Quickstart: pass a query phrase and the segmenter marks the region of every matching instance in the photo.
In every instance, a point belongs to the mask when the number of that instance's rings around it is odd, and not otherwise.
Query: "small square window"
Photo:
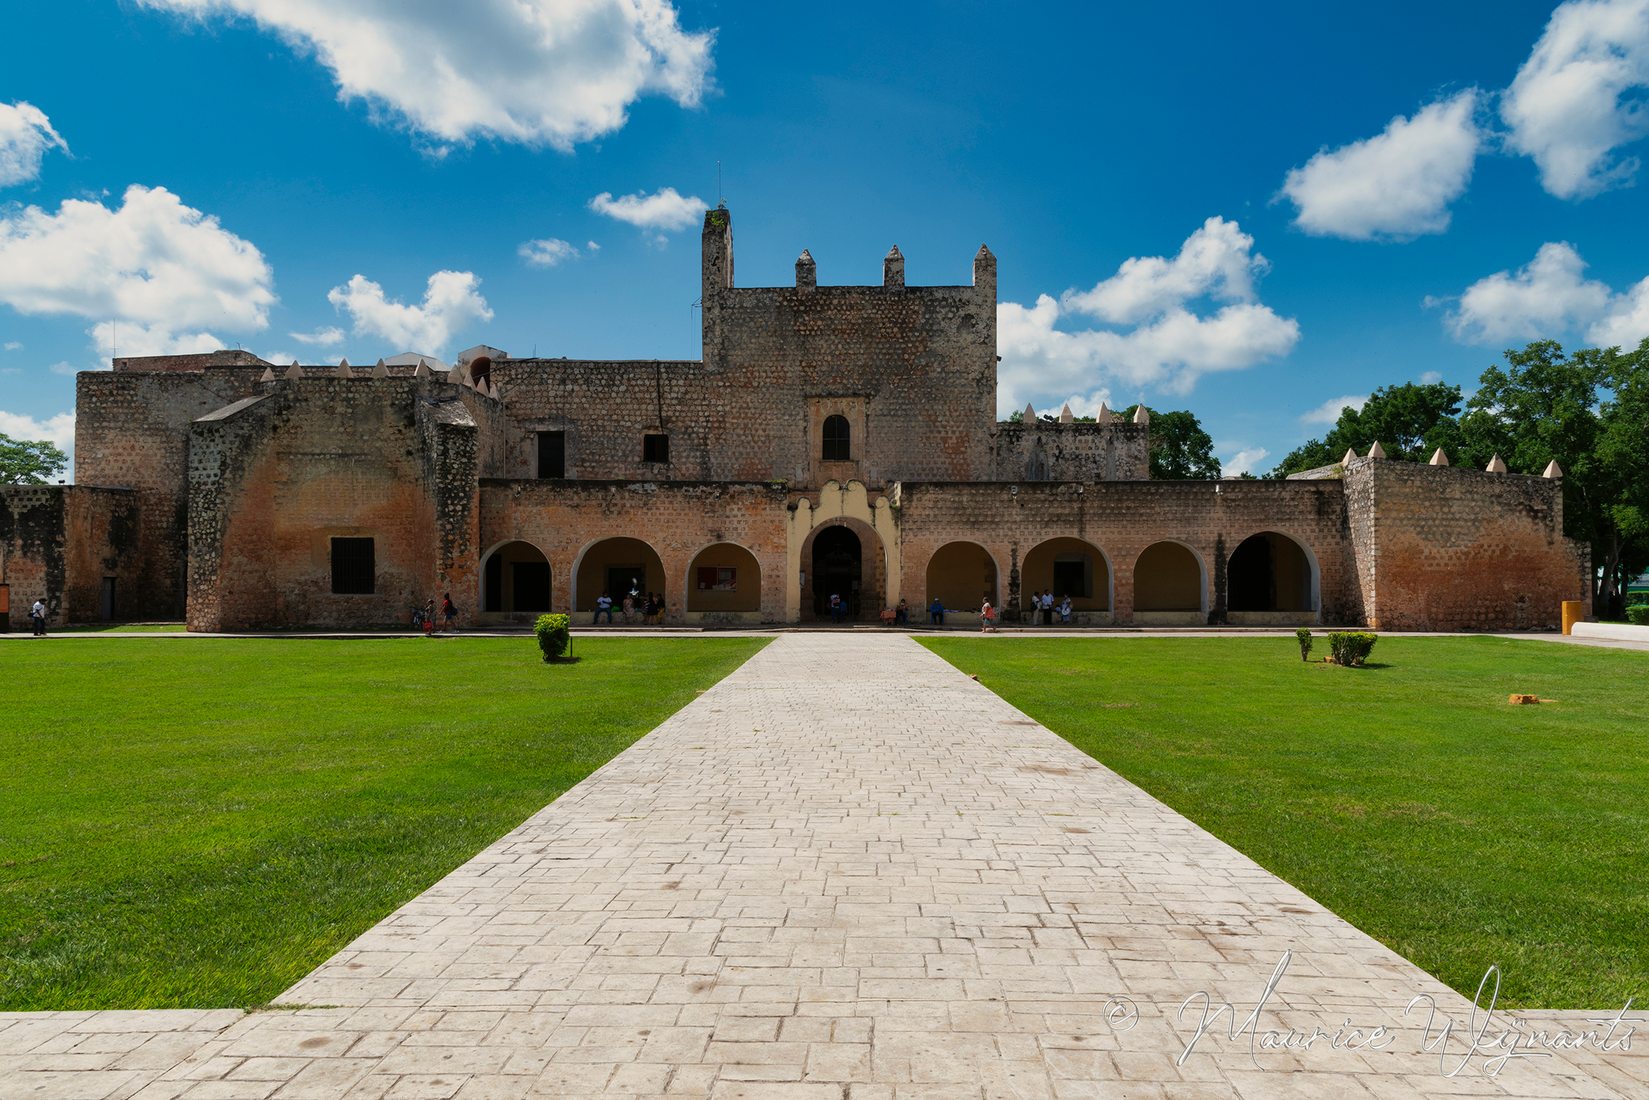
[[[537,436],[537,476],[542,479],[560,479],[565,477],[565,433],[561,431],[538,431]]]
[[[650,463],[669,463],[669,435],[660,433],[644,433],[642,461]]]
[[[336,537],[331,540],[331,558],[332,592],[336,594],[374,594],[375,587],[374,539],[357,537]]]

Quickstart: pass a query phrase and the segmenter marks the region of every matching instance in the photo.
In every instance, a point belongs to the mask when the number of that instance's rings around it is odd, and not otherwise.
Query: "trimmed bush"
[[[1348,667],[1357,667],[1363,665],[1377,641],[1377,635],[1371,632],[1353,631],[1333,632],[1328,635],[1331,649],[1331,659],[1334,663]]]
[[[566,651],[570,642],[570,616],[563,613],[547,613],[539,616],[535,623],[534,632],[545,663],[550,662],[562,656]]]
[[[1313,647],[1313,638],[1311,632],[1308,628],[1299,628],[1294,632],[1300,648],[1301,662],[1309,661],[1309,655]]]
[[[1649,605],[1640,604],[1627,607],[1626,612],[1628,621],[1635,625],[1649,625]]]

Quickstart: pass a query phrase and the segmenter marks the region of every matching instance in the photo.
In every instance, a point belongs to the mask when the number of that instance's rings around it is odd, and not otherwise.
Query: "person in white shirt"
[[[32,606],[30,613],[34,636],[46,636],[45,621],[47,610],[43,602],[37,599]]]
[[[604,613],[610,626],[613,621],[612,609],[614,600],[604,591],[596,601],[594,616],[592,620],[592,625],[598,623]]]

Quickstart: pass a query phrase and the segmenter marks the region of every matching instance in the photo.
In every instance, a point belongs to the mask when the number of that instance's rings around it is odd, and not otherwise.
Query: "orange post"
[[[1562,635],[1570,635],[1576,622],[1582,621],[1583,601],[1575,600],[1566,600],[1561,603],[1562,629]]]

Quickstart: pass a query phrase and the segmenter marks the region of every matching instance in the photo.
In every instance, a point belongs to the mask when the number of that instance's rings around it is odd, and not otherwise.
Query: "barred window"
[[[374,594],[375,587],[374,539],[369,537],[336,537],[331,540],[331,558],[332,592],[336,594]]]
[[[848,420],[844,416],[837,414],[826,418],[823,425],[823,444],[822,457],[824,461],[849,461],[851,457],[851,430]]]

